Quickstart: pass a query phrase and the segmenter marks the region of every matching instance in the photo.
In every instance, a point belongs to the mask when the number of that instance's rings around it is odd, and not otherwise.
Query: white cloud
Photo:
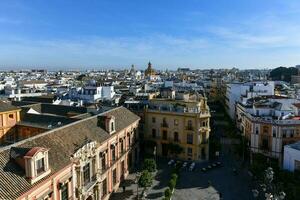
[[[234,30],[228,29],[230,28],[218,27],[214,27],[210,32],[221,38],[221,40],[230,45],[241,48],[262,48],[277,47],[281,47],[286,44],[288,38],[284,35],[255,34],[251,34]]]
[[[197,38],[184,38],[167,35],[157,35],[147,36],[139,38],[130,37],[116,38],[90,37],[92,38],[65,40],[32,40],[19,38],[11,39],[8,41],[3,41],[0,50],[0,60],[5,61],[9,64],[24,63],[35,65],[51,65],[55,66],[64,65],[76,66],[89,65],[115,65],[119,66],[125,64],[129,64],[136,61],[141,62],[146,62],[149,60],[153,60],[159,62],[164,60],[165,63],[176,64],[176,61],[181,63],[186,61],[185,58],[200,52],[208,48],[210,44],[205,39]],[[11,60],[12,56],[16,58],[15,60]]]

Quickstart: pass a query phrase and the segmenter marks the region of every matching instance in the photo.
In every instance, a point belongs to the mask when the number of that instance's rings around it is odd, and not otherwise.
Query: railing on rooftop
[[[261,116],[261,117],[254,116],[249,113],[245,113],[245,115],[253,121],[267,123],[283,125],[296,124],[300,124],[300,120],[288,119],[275,119],[272,117],[265,117]]]
[[[198,108],[180,108],[170,107],[154,106],[150,106],[149,105],[148,110],[154,111],[165,112],[169,112],[186,113],[191,113],[204,115],[208,115],[211,113],[208,111],[202,111]]]

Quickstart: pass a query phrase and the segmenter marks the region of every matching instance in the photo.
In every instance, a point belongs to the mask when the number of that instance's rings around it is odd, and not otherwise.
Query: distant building
[[[296,84],[300,83],[300,76],[298,75],[291,75],[291,84]]]
[[[27,81],[19,81],[18,84],[20,87],[26,87],[36,89],[40,89],[44,90],[46,86],[48,83],[46,81],[42,80],[31,80]]]
[[[178,68],[177,71],[180,72],[185,73],[190,71],[190,69],[188,68]]]
[[[72,99],[77,99],[81,100],[85,103],[93,103],[97,102],[101,100],[112,100],[115,95],[114,86],[86,86],[78,90],[72,90],[70,91],[70,95]]]
[[[173,81],[169,81],[167,79],[164,83],[164,87],[171,87],[171,89],[174,85],[174,82]]]
[[[156,74],[155,70],[152,68],[152,65],[150,61],[148,64],[147,70],[146,68],[145,72],[145,76],[151,77],[149,76],[155,76]]]
[[[5,86],[4,89],[4,96],[8,98],[8,99],[15,100],[20,100],[25,97],[35,97],[39,96],[46,95],[46,93],[41,91],[37,91],[36,89],[25,87],[21,87],[23,88],[17,87]]]
[[[268,81],[266,82],[258,82],[238,83],[233,83],[227,84],[225,102],[225,107],[231,119],[235,119],[235,109],[236,103],[240,102],[245,103],[248,99],[253,98],[259,96],[274,95],[275,85],[273,81]]]
[[[135,76],[136,72],[135,66],[133,65],[132,65],[129,73],[130,73],[131,76]]]
[[[32,69],[31,72],[34,73],[47,73],[47,70],[45,69]]]
[[[151,61],[150,63],[149,61],[148,65],[147,69],[146,69],[144,74],[146,79],[149,81],[156,81],[160,79],[159,74],[158,76],[156,72],[152,67]]]

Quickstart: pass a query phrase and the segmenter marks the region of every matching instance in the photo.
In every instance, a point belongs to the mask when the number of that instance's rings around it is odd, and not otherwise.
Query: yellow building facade
[[[209,143],[208,143],[210,132],[210,124],[209,126],[210,115],[209,108],[204,97],[197,100],[189,100],[189,101],[165,99],[152,99],[145,111],[145,139],[155,142],[156,146],[156,155],[160,156],[169,157],[175,156],[180,159],[198,161],[208,160],[209,156]],[[177,144],[184,150],[178,155],[172,155],[169,150],[169,144]]]
[[[8,140],[10,140],[10,136],[12,136],[14,135],[16,130],[14,128],[16,124],[16,123],[20,121],[20,113],[21,109],[11,105],[2,101],[0,101],[0,143],[2,143]]]

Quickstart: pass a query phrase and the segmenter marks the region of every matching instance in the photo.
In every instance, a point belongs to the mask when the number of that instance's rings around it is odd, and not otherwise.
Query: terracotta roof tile
[[[10,159],[10,148],[14,147],[21,148],[26,148],[40,147],[49,149],[49,163],[51,170],[51,175],[66,166],[70,163],[70,156],[80,147],[85,143],[87,139],[92,141],[103,142],[111,136],[107,132],[98,126],[97,120],[97,116],[93,116],[67,125],[44,133],[4,148],[0,149],[0,199],[15,199],[27,191],[35,185],[46,179],[49,175],[37,183],[31,185],[26,179],[24,170],[16,164],[16,162]],[[115,117],[116,127],[116,132],[121,130],[140,119],[139,117],[123,107],[119,107],[99,115],[111,115]]]
[[[0,112],[4,112],[18,110],[21,109],[17,107],[10,104],[11,103],[5,103],[7,102],[0,101]]]

